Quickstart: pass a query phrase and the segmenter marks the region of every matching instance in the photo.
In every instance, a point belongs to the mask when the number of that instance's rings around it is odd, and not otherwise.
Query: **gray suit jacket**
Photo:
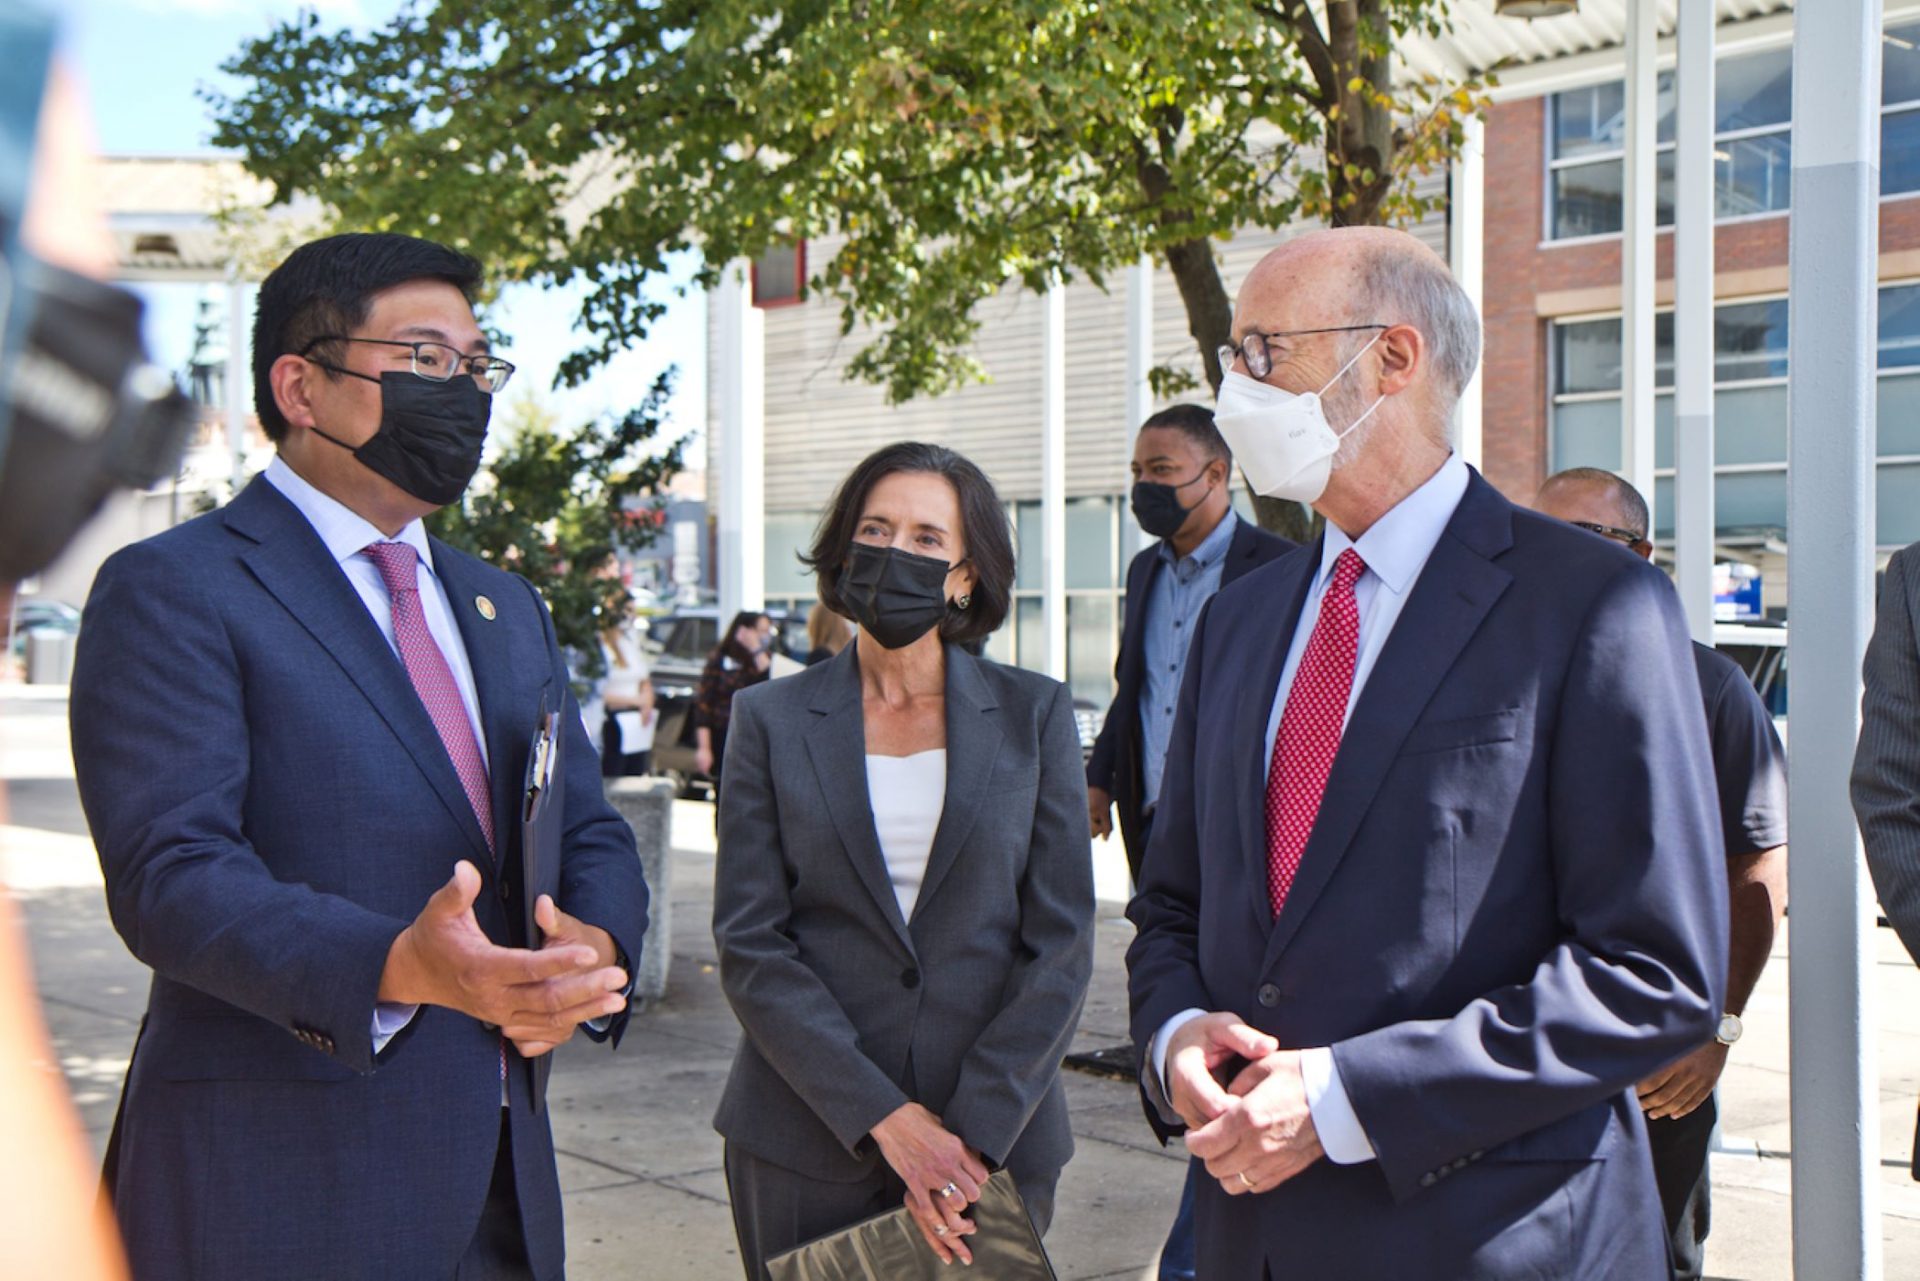
[[[1896,553],[1887,566],[1880,594],[1876,626],[1865,657],[1862,726],[1851,779],[1852,802],[1864,840],[1866,857],[1884,911],[1910,953],[1920,959],[1920,639],[1920,544]]]
[[[819,1179],[848,1183],[873,1173],[880,1159],[868,1131],[901,1104],[917,1100],[988,1159],[1021,1177],[1051,1180],[1073,1152],[1059,1070],[1090,978],[1094,902],[1084,778],[1069,692],[1050,679],[946,648],[948,777],[943,813],[911,921],[902,919],[872,820],[865,774],[865,740],[856,646],[833,661],[737,695],[723,772],[714,922],[723,986],[745,1033],[714,1122],[719,1133],[762,1159]]]

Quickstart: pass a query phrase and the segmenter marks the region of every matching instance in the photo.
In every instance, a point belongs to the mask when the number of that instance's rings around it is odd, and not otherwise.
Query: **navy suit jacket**
[[[1623,549],[1510,504],[1476,475],[1425,567],[1350,716],[1291,892],[1277,921],[1267,905],[1264,730],[1320,547],[1304,548],[1220,591],[1195,635],[1141,889],[1129,912],[1139,931],[1129,954],[1134,1043],[1144,1047],[1168,1018],[1189,1007],[1233,1012],[1290,1048],[1327,1046],[1378,1160],[1344,1167],[1323,1160],[1270,1193],[1232,1198],[1206,1179],[1199,1204],[1200,1274],[1216,1281],[1261,1281],[1262,1275],[1328,1278],[1648,1278],[1666,1275],[1664,1228],[1632,1084],[1710,1037],[1725,999],[1726,889],[1713,775],[1692,658],[1676,595],[1660,572]]]
[[[1087,765],[1088,785],[1108,791],[1115,801],[1119,827],[1133,877],[1138,880],[1143,849],[1144,780],[1139,699],[1145,678],[1144,619],[1154,580],[1161,568],[1160,541],[1136,554],[1129,566],[1120,646],[1115,668],[1117,690]],[[1222,563],[1221,587],[1293,550],[1297,544],[1266,531],[1241,517]]]
[[[154,970],[148,1010],[123,1095],[111,1189],[136,1276],[151,1279],[450,1277],[481,1216],[502,1124],[498,1034],[452,1009],[428,1006],[375,1057],[370,1018],[390,944],[463,858],[484,870],[476,918],[495,942],[524,945],[533,897],[543,892],[638,955],[648,900],[629,828],[607,804],[546,610],[529,583],[436,542],[432,553],[471,658],[489,760],[501,863],[497,872],[454,768],[398,657],[311,525],[277,489],[258,479],[228,507],[116,553],[101,570],[86,610],[72,687],[72,736],[80,793],[100,856],[112,920],[131,951]],[[526,1240],[539,1277],[558,1277],[563,1261],[559,1193],[543,1092],[548,1059],[524,1060],[509,1049],[510,1124]],[[526,885],[519,856],[519,793],[542,699],[565,727],[562,854]]]

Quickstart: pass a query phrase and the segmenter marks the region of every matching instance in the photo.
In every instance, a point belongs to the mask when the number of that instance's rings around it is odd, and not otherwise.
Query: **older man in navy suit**
[[[1712,769],[1684,623],[1663,575],[1624,549],[1510,505],[1448,449],[1448,417],[1477,360],[1478,318],[1439,260],[1410,237],[1379,228],[1304,235],[1268,255],[1242,286],[1216,421],[1256,489],[1313,504],[1327,519],[1324,538],[1221,589],[1193,641],[1152,840],[1131,916],[1140,930],[1129,956],[1134,1031],[1150,1119],[1165,1137],[1180,1131],[1211,1175],[1198,1202],[1199,1274],[1213,1281],[1574,1277],[1642,1281],[1667,1274],[1665,1232],[1633,1085],[1712,1035],[1725,999],[1726,896]]]
[[[120,552],[103,567],[87,608],[71,698],[75,765],[116,928],[155,977],[110,1150],[108,1180],[136,1275],[147,1281],[323,1277],[558,1278],[564,1269],[559,1192],[544,1097],[548,1052],[576,1029],[618,1037],[631,956],[646,930],[647,895],[628,828],[606,804],[550,620],[533,586],[426,536],[420,518],[460,496],[477,467],[492,400],[512,368],[491,352],[469,306],[478,264],[430,241],[375,234],[329,238],[300,248],[262,284],[254,339],[256,404],[279,458],[228,507]],[[561,769],[532,804],[544,815],[540,849],[523,849],[526,764],[542,725],[559,729]]]

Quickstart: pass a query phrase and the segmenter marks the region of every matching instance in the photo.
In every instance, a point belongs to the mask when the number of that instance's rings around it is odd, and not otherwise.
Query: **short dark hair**
[[[1206,458],[1223,460],[1231,467],[1232,459],[1231,450],[1215,424],[1213,411],[1205,406],[1189,403],[1179,403],[1153,414],[1142,424],[1140,430],[1167,429],[1177,431],[1198,447]]]
[[[1623,529],[1635,535],[1638,540],[1645,541],[1649,536],[1651,518],[1646,499],[1632,484],[1616,473],[1596,467],[1573,467],[1551,475],[1541,489],[1565,483],[1593,484],[1606,488],[1615,503]]]
[[[958,497],[967,556],[977,579],[968,609],[950,608],[940,626],[941,638],[962,645],[977,644],[1002,626],[1009,612],[1015,573],[1015,558],[1008,516],[993,486],[979,467],[961,454],[944,446],[904,441],[883,447],[863,460],[839,486],[818,527],[811,550],[800,556],[801,563],[817,574],[819,600],[836,613],[853,617],[838,589],[868,496],[880,479],[899,472],[941,475],[953,486]]]
[[[253,372],[256,409],[264,432],[273,442],[283,439],[289,427],[275,403],[270,371],[280,356],[305,354],[321,336],[348,334],[366,322],[374,294],[414,280],[438,279],[458,287],[471,303],[483,277],[479,262],[469,255],[428,240],[391,233],[355,233],[327,237],[301,246],[267,276],[258,293],[253,334]]]

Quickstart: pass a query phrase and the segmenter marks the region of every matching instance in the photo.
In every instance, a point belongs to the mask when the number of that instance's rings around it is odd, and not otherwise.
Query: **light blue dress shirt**
[[[1420,576],[1467,489],[1471,473],[1457,455],[1450,455],[1436,473],[1354,540],[1330,522],[1326,526],[1321,563],[1309,587],[1278,684],[1265,733],[1265,757],[1270,774],[1274,746],[1286,702],[1315,624],[1338,557],[1351,547],[1368,567],[1354,586],[1360,629],[1354,676],[1347,709],[1349,717]],[[1301,1067],[1307,1100],[1317,1133],[1329,1159],[1341,1165],[1375,1159],[1375,1152],[1351,1105],[1328,1047],[1303,1050]],[[1181,1025],[1205,1012],[1194,1008],[1171,1017],[1155,1037],[1152,1059],[1164,1101],[1166,1044]]]
[[[1177,701],[1194,626],[1205,604],[1221,587],[1225,561],[1240,521],[1231,509],[1192,553],[1176,559],[1171,541],[1162,540],[1155,552],[1158,562],[1140,616],[1145,676],[1139,698],[1144,812],[1153,809],[1160,794]]]

